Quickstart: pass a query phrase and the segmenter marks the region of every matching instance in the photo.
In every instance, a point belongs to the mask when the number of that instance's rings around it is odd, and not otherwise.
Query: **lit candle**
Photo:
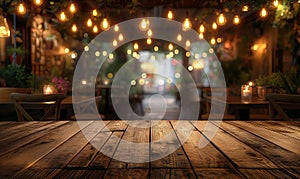
[[[249,85],[242,85],[241,90],[241,100],[244,101],[248,101],[252,99],[252,87]]]
[[[54,85],[44,85],[43,90],[43,94],[52,94],[56,93],[56,87],[55,89]]]

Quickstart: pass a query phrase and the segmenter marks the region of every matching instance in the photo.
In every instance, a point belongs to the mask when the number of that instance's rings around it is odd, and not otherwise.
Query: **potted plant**
[[[21,46],[17,47],[16,47],[11,46],[7,47],[7,53],[9,57],[10,61],[13,65],[13,63],[20,65],[22,63],[24,56],[26,52],[25,48]],[[15,57],[16,61],[14,61],[14,55],[16,55]]]

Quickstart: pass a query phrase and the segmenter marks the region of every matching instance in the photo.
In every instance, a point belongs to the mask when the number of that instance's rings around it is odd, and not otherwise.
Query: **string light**
[[[98,12],[97,9],[93,9],[92,11],[92,15],[95,17],[98,16]]]
[[[124,37],[122,33],[120,33],[118,37],[119,42],[120,41],[123,41],[124,39]]]
[[[101,23],[101,29],[103,30],[107,30],[109,27],[110,26],[108,21],[107,18],[103,18],[102,22]]]
[[[174,48],[172,43],[171,42],[168,46],[168,48],[171,52],[173,49]]]
[[[133,46],[134,50],[138,50],[139,48],[139,46],[137,42],[133,44],[135,45]]]
[[[117,40],[113,40],[113,46],[117,46],[118,44]]]
[[[199,31],[200,33],[204,33],[205,32],[205,28],[203,24],[201,24],[199,28]]]
[[[215,31],[217,28],[218,27],[216,22],[213,22],[212,27]]]
[[[216,43],[216,39],[213,37],[212,37],[210,42],[211,42],[212,45],[215,45]]]
[[[71,13],[75,13],[76,12],[76,8],[74,4],[75,3],[71,3],[69,9]]]
[[[153,48],[156,53],[159,49],[159,47],[158,46],[154,46]]]
[[[240,19],[238,15],[235,15],[234,20],[233,18],[233,23],[237,25],[238,24],[240,23]]]
[[[242,7],[242,11],[244,12],[248,12],[249,11],[249,7],[250,6],[246,5]]]
[[[146,41],[149,46],[152,42],[152,39],[148,37]]]
[[[225,25],[227,21],[226,18],[222,12],[217,18],[217,24],[221,26]]]
[[[77,26],[75,25],[77,24],[73,24],[71,29],[73,33],[74,32],[77,32],[78,30]]]
[[[177,37],[177,41],[179,41],[179,43],[182,39],[182,38],[181,34],[178,34]]]
[[[41,6],[43,4],[42,0],[34,0],[34,4],[37,6]]]
[[[167,17],[170,21],[171,20],[173,19],[173,15],[172,11],[168,11]]]
[[[59,16],[61,21],[66,21],[66,16],[63,10],[60,14],[60,16]]]
[[[22,3],[20,3],[17,8],[17,12],[22,15],[25,14],[26,14],[27,9],[26,8],[24,4]]]
[[[119,26],[117,25],[114,26],[114,31],[117,32],[119,31]]]
[[[142,31],[144,31],[148,30],[149,26],[149,21],[144,18],[143,18],[140,23],[139,25],[139,29]]]
[[[191,44],[191,43],[188,39],[186,42],[186,48],[189,48]]]
[[[151,29],[150,28],[147,32],[147,34],[150,38],[153,34],[153,33]]]
[[[267,10],[265,8],[262,8],[261,12],[260,10],[260,16],[263,18],[267,16],[268,14]]]
[[[93,24],[91,19],[90,17],[87,21],[87,25],[88,27],[92,27]]]
[[[94,25],[93,30],[94,33],[98,33],[99,29],[98,31],[98,26],[96,25]]]
[[[274,0],[273,3],[274,6],[277,7],[278,7],[279,3],[278,0]]]
[[[199,36],[198,36],[200,40],[204,39],[204,37],[203,33],[199,33]]]
[[[185,18],[185,19],[182,26],[182,30],[185,31],[186,31],[192,28],[192,25],[189,19],[190,18]]]

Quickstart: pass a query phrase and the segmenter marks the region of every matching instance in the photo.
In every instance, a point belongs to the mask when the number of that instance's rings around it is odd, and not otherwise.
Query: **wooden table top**
[[[233,105],[269,105],[269,101],[265,100],[259,100],[258,98],[254,97],[253,96],[252,100],[246,101],[242,101],[240,96],[227,96],[226,100],[226,104]],[[224,102],[224,101],[218,98],[219,97],[214,97],[213,100],[217,102]],[[210,96],[206,96],[208,97],[204,97],[206,98],[208,102],[211,102],[212,97]]]
[[[113,154],[120,152],[125,152],[120,145],[120,140],[116,140],[114,136],[131,141],[140,142],[149,142],[149,140],[156,140],[170,133],[177,121],[165,121],[160,122],[151,128],[134,128],[125,121],[104,121],[108,129],[99,128],[99,132],[93,136],[101,148],[101,152],[96,149],[87,141],[80,130],[76,121],[12,122],[0,122],[0,178],[43,178],[47,177],[70,178],[78,177],[104,178],[211,178],[300,178],[300,121],[223,121],[219,130],[210,143],[203,148],[198,148],[199,140],[205,133],[204,128],[206,124],[211,122],[203,121],[197,121],[192,124],[190,121],[185,121],[186,125],[193,125],[192,135],[174,152],[161,159],[146,163],[125,163],[105,156],[102,152],[109,152]],[[176,142],[180,143],[180,136],[183,130],[176,130],[177,141],[169,141],[167,145],[161,144],[160,151],[168,151]],[[86,128],[95,128],[96,122],[88,121]],[[131,157],[138,157],[130,153],[126,153]]]

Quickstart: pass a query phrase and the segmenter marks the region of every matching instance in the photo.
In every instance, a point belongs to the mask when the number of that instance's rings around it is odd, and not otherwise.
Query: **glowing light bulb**
[[[147,34],[150,38],[153,34],[153,33],[151,29],[150,28],[147,32]]]
[[[217,44],[216,43],[216,39],[213,37],[212,36],[210,43],[213,45]]]
[[[98,12],[97,9],[93,9],[92,12],[93,17],[94,16],[98,16]]]
[[[213,22],[212,27],[215,31],[217,28],[218,27],[216,22]]]
[[[114,31],[117,32],[119,31],[119,26],[117,25],[114,26]]]
[[[226,18],[222,12],[218,17],[217,20],[217,24],[221,26],[226,24],[227,21]]]
[[[77,32],[78,30],[77,26],[75,25],[77,24],[73,24],[71,29],[73,33],[74,32]]]
[[[22,15],[26,13],[27,10],[24,4],[22,3],[20,3],[17,8],[17,12],[20,14],[22,14]]]
[[[168,11],[167,18],[168,16],[168,19],[172,20],[173,19],[173,15],[172,11]]]
[[[64,12],[62,11],[60,14],[60,19],[61,21],[65,21],[66,20],[66,16]]]
[[[69,8],[69,9],[71,13],[75,13],[76,12],[76,8],[74,4],[75,3],[71,3],[71,4]]]
[[[185,18],[185,19],[182,26],[182,30],[185,31],[186,31],[192,28],[192,25],[189,19],[187,18]]]
[[[267,16],[268,14],[267,10],[265,8],[262,8],[261,12],[260,10],[260,16],[263,18]]]
[[[101,29],[103,30],[107,30],[109,27],[109,23],[107,19],[108,18],[104,18],[101,23]]]
[[[279,3],[278,0],[274,0],[273,3],[274,6],[277,7],[278,7]]]
[[[154,48],[153,48],[156,53],[159,49],[159,47],[158,46],[154,46]]]
[[[139,29],[142,31],[144,31],[148,30],[149,26],[149,21],[148,21],[144,18],[143,18],[140,23],[139,25]]]
[[[177,41],[179,41],[179,43],[182,39],[182,38],[181,34],[178,34],[177,37]]]
[[[186,42],[186,46],[188,49],[191,45],[191,43],[188,39]]]
[[[91,19],[90,17],[87,21],[87,25],[88,27],[92,27],[93,24]]]
[[[97,25],[94,25],[93,30],[94,33],[98,33],[99,29],[98,29]]]
[[[237,25],[238,24],[240,23],[240,19],[238,15],[235,15],[234,20],[233,18],[233,23]]]
[[[199,31],[200,33],[204,33],[205,32],[205,28],[203,24],[201,24],[199,28]]]
[[[41,6],[43,2],[41,1],[43,0],[34,0],[34,4],[37,6]]]
[[[172,43],[171,42],[168,46],[168,48],[171,52],[172,51],[174,47]]]
[[[113,46],[117,46],[118,44],[117,40],[113,40]]]
[[[138,43],[134,43],[134,47],[133,45],[134,50],[138,50],[139,48],[139,47]]]
[[[120,33],[118,37],[119,42],[120,41],[123,41],[124,39],[124,37],[122,33]]]
[[[250,6],[246,5],[242,7],[242,11],[245,12],[249,11],[249,7]]]
[[[199,36],[198,36],[200,40],[204,39],[204,37],[203,33],[199,33]]]
[[[149,45],[152,43],[152,39],[148,37],[146,43],[147,41],[148,46]]]

